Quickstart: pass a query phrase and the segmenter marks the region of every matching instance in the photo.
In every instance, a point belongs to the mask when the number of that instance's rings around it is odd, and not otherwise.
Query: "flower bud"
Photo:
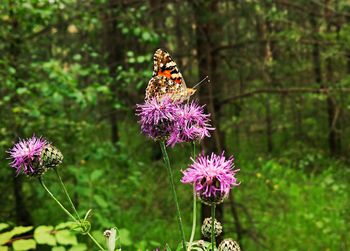
[[[42,166],[43,166],[47,168],[52,168],[56,167],[60,164],[62,163],[63,157],[62,153],[55,147],[51,145],[46,146],[41,152],[41,156],[40,157]]]
[[[112,228],[108,230],[106,230],[104,231],[104,235],[106,240],[106,244],[108,249],[108,251],[113,251],[115,250],[116,236],[116,228]]]
[[[212,218],[205,218],[202,225],[201,230],[202,233],[204,237],[209,238],[211,237],[212,223]],[[216,237],[220,235],[222,232],[222,226],[220,222],[215,219],[214,222],[214,233]]]
[[[220,244],[218,248],[219,251],[240,251],[240,248],[237,242],[232,240],[233,239],[224,239]]]

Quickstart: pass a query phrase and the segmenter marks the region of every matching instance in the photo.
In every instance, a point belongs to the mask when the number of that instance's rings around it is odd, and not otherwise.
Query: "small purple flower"
[[[204,203],[221,203],[228,194],[231,189],[235,186],[239,185],[235,176],[239,169],[233,170],[234,166],[233,159],[232,155],[229,159],[225,159],[224,152],[220,156],[213,153],[209,156],[200,155],[194,160],[192,159],[193,163],[191,164],[189,168],[183,171],[184,176],[181,180],[182,183],[189,183],[194,184],[195,190]]]
[[[36,175],[38,171],[37,168],[42,150],[48,146],[48,142],[45,139],[32,136],[32,138],[21,140],[12,147],[8,152],[10,155],[10,159],[12,159],[11,166],[16,169],[17,175],[22,172],[26,174],[31,176]]]
[[[214,129],[210,124],[210,114],[204,114],[204,106],[200,106],[197,102],[191,101],[193,102],[180,105],[178,111],[177,115],[176,124],[172,132],[171,133],[167,143],[168,145],[173,146],[177,143],[190,142],[196,140],[201,140],[205,137],[210,137],[209,131]]]
[[[140,118],[139,122],[141,125],[141,129],[144,134],[156,140],[163,138],[167,138],[173,130],[175,122],[177,118],[178,106],[178,102],[174,102],[169,98],[165,97],[159,101],[155,98],[148,100],[143,104],[138,104],[136,108],[136,113]]]

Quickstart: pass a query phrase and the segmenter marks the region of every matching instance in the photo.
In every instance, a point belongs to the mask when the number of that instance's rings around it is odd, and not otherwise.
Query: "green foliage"
[[[245,197],[252,198],[240,207],[241,214],[245,216],[244,222],[249,225],[258,232],[263,233],[260,237],[266,239],[265,243],[271,244],[267,246],[261,244],[264,248],[275,250],[284,245],[293,248],[290,250],[309,250],[313,248],[327,250],[341,250],[347,243],[345,236],[350,229],[346,221],[349,201],[349,194],[347,189],[348,175],[344,176],[344,168],[341,164],[333,163],[326,169],[320,166],[325,164],[323,158],[313,159],[312,155],[306,154],[296,165],[288,159],[269,160],[263,159],[257,162],[244,164],[244,170],[241,174],[242,185],[251,188],[236,194],[239,200]],[[249,249],[256,245],[249,241],[245,241],[244,245]],[[316,165],[316,169],[310,169],[310,163]],[[251,219],[259,219],[259,223],[253,223]],[[294,238],[286,238],[286,236],[294,236]],[[323,236],[321,242],[318,236]]]
[[[19,226],[15,227],[11,230],[6,230],[11,226],[5,223],[1,223],[0,225],[4,226],[1,231],[0,236],[0,250],[6,250],[11,247],[15,250],[36,250],[40,247],[48,246],[52,247],[52,250],[61,251],[59,250],[79,251],[83,251],[87,250],[86,244],[78,243],[77,236],[76,237],[77,232],[72,231],[70,228],[68,229],[65,227],[71,226],[71,223],[61,223],[55,227],[42,225],[35,228],[33,232],[33,226],[22,227],[24,226]]]
[[[135,103],[143,101],[144,90],[152,74],[152,55],[156,48],[164,47],[171,52],[189,86],[198,81],[200,75],[209,74],[212,83],[199,87],[198,96],[201,101],[207,99],[209,89],[213,97],[207,108],[213,106],[217,130],[224,140],[220,142],[227,153],[234,153],[242,185],[233,192],[243,229],[242,243],[245,250],[349,250],[349,158],[350,142],[349,111],[350,63],[349,59],[350,41],[349,2],[344,0],[334,1],[168,1],[144,1],[78,0],[56,1],[40,0],[18,1],[2,0],[0,4],[0,186],[0,199],[0,251],[29,249],[61,251],[94,250],[92,244],[76,231],[71,231],[71,223],[59,223],[68,219],[55,205],[34,179],[14,178],[15,174],[8,166],[7,151],[13,142],[34,135],[45,136],[57,146],[65,156],[61,171],[81,217],[91,208],[88,218],[93,224],[93,236],[101,243],[105,242],[103,231],[114,226],[119,226],[118,247],[124,250],[147,250],[166,247],[166,250],[176,250],[179,240],[174,210],[165,170],[159,157],[158,146],[141,135],[134,114]],[[178,184],[177,188],[187,237],[190,233],[192,203],[191,188]],[[175,180],[180,181],[181,172],[190,162],[190,145],[170,150]],[[231,211],[231,205],[228,200],[224,207],[226,237],[236,237],[237,233]],[[65,198],[52,173],[47,173],[44,177],[49,187],[60,199]],[[331,131],[339,135],[341,152],[330,155],[330,140]],[[327,88],[329,92],[305,92],[299,90]],[[317,47],[321,82],[317,81]],[[300,89],[294,92],[277,92],[290,89]],[[113,132],[118,134],[118,140],[113,139]],[[205,50],[200,52],[201,42]],[[272,149],[268,149],[268,143],[272,143]],[[267,121],[271,118],[271,129]]]

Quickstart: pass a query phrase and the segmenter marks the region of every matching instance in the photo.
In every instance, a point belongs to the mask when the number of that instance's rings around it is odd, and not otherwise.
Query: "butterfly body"
[[[154,60],[153,75],[147,86],[145,100],[153,98],[161,99],[166,96],[170,97],[173,100],[180,101],[182,102],[189,99],[189,97],[195,93],[195,89],[187,88],[186,84],[175,62],[171,57],[169,53],[159,48],[155,53],[153,58]]]

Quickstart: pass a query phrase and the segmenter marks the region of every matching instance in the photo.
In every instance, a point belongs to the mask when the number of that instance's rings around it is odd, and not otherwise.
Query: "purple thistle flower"
[[[221,155],[217,155],[213,153],[209,156],[200,155],[194,160],[191,158],[193,162],[187,170],[183,171],[184,176],[181,180],[182,183],[189,183],[194,184],[195,190],[204,203],[221,203],[228,194],[231,189],[235,186],[239,185],[235,176],[239,169],[233,170],[234,166],[233,159],[232,155],[229,159],[226,159],[223,151]]]
[[[141,129],[144,134],[155,140],[163,138],[167,138],[173,130],[175,122],[177,118],[178,106],[179,103],[172,101],[170,98],[166,97],[159,101],[155,98],[148,100],[143,104],[138,104],[136,108],[136,113],[140,118],[139,122],[141,125]]]
[[[21,140],[12,147],[8,152],[10,155],[10,159],[12,159],[10,166],[16,169],[17,175],[22,172],[28,175],[32,176],[37,174],[39,168],[37,168],[42,150],[48,146],[48,142],[45,139],[32,136],[32,138]]]
[[[167,143],[168,145],[173,146],[177,143],[190,142],[196,140],[201,140],[205,137],[210,137],[209,131],[216,129],[210,126],[210,114],[204,114],[204,106],[200,106],[197,102],[192,101],[191,103],[187,103],[183,105],[179,105],[176,121],[176,125],[171,133]]]

